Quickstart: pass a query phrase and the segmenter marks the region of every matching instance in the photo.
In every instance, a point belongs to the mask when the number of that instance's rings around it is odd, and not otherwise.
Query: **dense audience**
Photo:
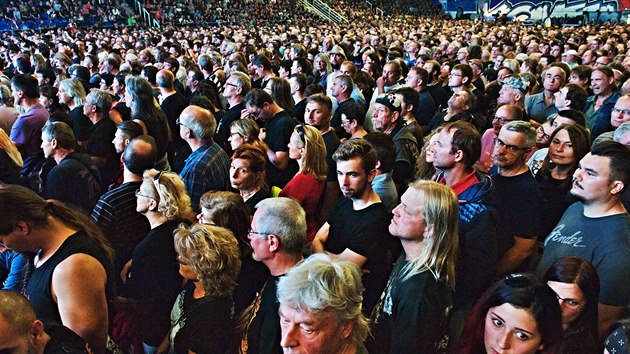
[[[133,27],[4,33],[0,48],[0,276],[4,290],[25,294],[31,303],[12,293],[0,291],[0,348],[39,353],[64,345],[94,352],[195,353],[501,353],[576,353],[627,352],[626,306],[630,303],[630,192],[630,27],[622,25],[563,28],[419,17],[408,13],[438,14],[437,8],[423,2],[373,3],[400,17],[384,18],[357,1],[334,5],[353,21],[331,27],[287,1],[218,3],[212,8],[195,1],[146,1],[144,6],[163,22],[165,31]],[[85,3],[54,2],[49,17],[76,13],[99,18],[115,2]],[[26,14],[25,4],[11,3],[4,17]],[[48,4],[35,2],[31,17],[48,10]],[[218,22],[216,27],[186,25]]]

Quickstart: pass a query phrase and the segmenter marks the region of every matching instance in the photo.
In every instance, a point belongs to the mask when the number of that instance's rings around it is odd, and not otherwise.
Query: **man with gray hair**
[[[217,125],[215,140],[226,152],[230,157],[232,153],[231,146],[228,141],[230,134],[230,127],[231,123],[241,118],[241,111],[245,108],[244,98],[251,89],[251,80],[248,75],[240,72],[232,72],[226,81],[222,96],[227,102],[229,107],[225,112],[223,116]]]
[[[101,178],[101,191],[107,190],[108,186],[114,182],[120,167],[116,152],[112,143],[117,129],[115,123],[109,118],[109,114],[112,104],[112,99],[110,94],[102,90],[94,89],[87,95],[83,105],[83,113],[89,118],[93,125],[90,128],[89,140],[86,149],[87,153],[98,168]]]
[[[252,256],[255,260],[263,263],[269,270],[271,275],[266,282],[260,294],[260,302],[255,314],[246,332],[247,352],[263,354],[282,353],[280,323],[278,299],[276,293],[278,280],[303,259],[302,253],[306,232],[306,217],[303,209],[298,202],[292,199],[279,197],[266,199],[258,203],[248,232],[248,236],[253,251]]]
[[[319,254],[311,256],[290,270],[287,275],[279,280],[277,294],[279,302],[280,325],[282,334],[281,346],[290,351],[298,351],[305,354],[332,353],[359,353],[366,352],[363,343],[368,334],[368,322],[362,313],[361,307],[363,287],[359,268],[350,261],[334,260],[327,256]],[[303,328],[318,330],[319,336],[309,336],[303,332]]]
[[[202,194],[210,190],[224,191],[229,189],[229,173],[230,159],[213,138],[216,127],[215,118],[211,112],[199,106],[192,105],[183,110],[177,122],[181,138],[185,140],[191,148],[192,153],[186,160],[185,165],[180,173],[190,197],[193,210],[199,211],[199,201]]]
[[[501,216],[497,229],[497,244],[499,261],[496,274],[500,276],[525,269],[527,259],[533,254],[537,244],[537,238],[540,232],[541,210],[542,200],[537,183],[526,164],[527,156],[536,143],[536,131],[529,122],[521,121],[512,121],[502,127],[495,141],[493,154],[494,166],[490,171],[493,182],[493,189],[489,203],[495,207]]]

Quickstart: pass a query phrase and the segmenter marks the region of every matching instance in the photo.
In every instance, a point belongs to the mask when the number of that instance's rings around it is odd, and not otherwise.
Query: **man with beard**
[[[383,290],[390,269],[387,252],[389,215],[386,208],[376,193],[372,190],[371,183],[377,173],[375,169],[377,160],[376,151],[363,139],[351,139],[340,145],[333,157],[337,164],[337,178],[344,197],[339,199],[330,214],[328,221],[321,227],[312,243],[312,252],[325,252],[335,259],[341,259],[350,261],[356,264],[364,270],[363,280],[365,288],[363,303],[363,312],[369,315]]]
[[[368,110],[366,113],[365,127],[368,132],[376,131],[372,124],[372,118],[375,107],[376,100],[379,96],[392,90],[398,89],[403,86],[399,82],[402,76],[402,69],[397,61],[389,61],[384,65],[381,78],[380,76],[376,81],[376,87],[372,96],[372,99],[369,105]]]
[[[578,169],[573,173],[573,184],[570,193],[580,199],[567,209],[555,228],[546,239],[543,255],[537,269],[538,275],[543,275],[556,260],[568,256],[578,256],[591,262],[599,275],[600,289],[598,305],[599,338],[603,338],[610,332],[611,326],[623,316],[625,306],[630,300],[630,280],[628,270],[630,266],[630,216],[621,201],[621,197],[630,180],[630,150],[617,142],[606,141],[596,145],[580,162]]]
[[[498,269],[497,273],[499,276],[517,271],[534,252],[539,231],[541,198],[536,181],[526,165],[526,157],[534,145],[536,136],[536,132],[529,122],[513,121],[502,127],[495,141],[493,158],[494,166],[490,171],[493,181],[493,192],[488,203],[495,207],[501,216],[497,229]]]
[[[476,165],[476,169],[486,172],[493,166],[493,153],[495,140],[503,126],[512,121],[519,120],[523,120],[523,110],[516,105],[506,104],[499,107],[496,111],[494,117],[492,117],[492,128],[487,129],[484,133],[481,139],[481,155],[479,159],[479,163]]]

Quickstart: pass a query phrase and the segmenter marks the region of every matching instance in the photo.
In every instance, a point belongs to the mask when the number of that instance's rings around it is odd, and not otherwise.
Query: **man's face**
[[[568,99],[566,97],[568,90],[569,89],[565,86],[555,93],[554,96],[555,100],[554,101],[555,106],[560,112],[560,110],[569,109],[570,107],[568,106],[570,102],[566,100]]]
[[[560,57],[561,53],[561,47],[559,45],[555,45],[551,48],[551,52],[550,53],[553,57],[558,58]]]
[[[410,70],[406,78],[405,79],[405,86],[410,87],[415,89],[418,85],[420,81],[420,77],[414,70]]]
[[[433,166],[438,169],[445,170],[453,168],[457,162],[458,156],[458,152],[452,153],[452,141],[455,130],[448,131],[442,130],[437,136],[437,140],[427,148],[427,152],[430,152],[433,157]]]
[[[587,50],[582,56],[582,64],[585,65],[590,65],[595,62],[596,57],[594,56],[594,52],[590,50]]]
[[[465,78],[460,70],[454,69],[449,73],[448,78],[448,83],[449,87],[453,88],[454,87],[461,87],[465,84],[464,80]]]
[[[592,72],[591,77],[591,89],[595,95],[606,95],[611,89],[612,85],[614,81],[614,77],[609,77],[605,75],[602,71],[597,70]]]
[[[189,89],[193,90],[195,85],[195,81],[193,77],[194,76],[194,72],[193,71],[189,71],[186,78],[186,85]]]
[[[501,168],[508,170],[515,169],[522,166],[525,162],[525,159],[529,150],[525,148],[526,139],[525,134],[507,130],[504,126],[497,137],[497,141],[494,148],[493,157],[494,164]]]
[[[327,110],[324,104],[317,102],[308,102],[305,109],[304,117],[305,123],[315,127],[321,130],[328,128],[332,115]]]
[[[514,118],[509,114],[510,112],[508,108],[504,106],[502,106],[497,109],[493,118],[492,122],[493,130],[497,136],[500,132],[501,128],[506,124],[514,120]]]
[[[581,199],[585,204],[589,204],[593,202],[604,200],[609,196],[614,184],[611,180],[610,158],[602,156],[594,155],[589,153],[580,160],[577,170],[573,173],[573,182],[571,194]]]
[[[252,231],[248,233],[248,238],[253,251],[252,254],[252,258],[257,261],[263,262],[271,256],[272,254],[269,248],[269,236],[259,233],[266,230],[260,230],[258,226],[260,224],[261,216],[263,213],[259,207],[256,211],[253,217],[250,229]]]
[[[459,62],[466,60],[468,55],[468,53],[466,49],[464,48],[460,49],[459,49],[457,53],[457,60],[461,61]]]
[[[611,125],[616,128],[625,122],[630,120],[630,97],[626,96],[622,96],[616,103],[611,113]]]
[[[550,67],[545,74],[543,80],[543,84],[544,88],[550,92],[556,93],[561,87],[564,83],[564,73],[561,68],[555,67]]]
[[[114,138],[112,142],[114,146],[117,153],[120,154],[123,152],[126,147],[126,140],[123,135],[122,131],[119,129],[117,129]]]
[[[341,93],[343,89],[343,85],[342,85],[340,80],[336,79],[333,82],[331,89],[331,96],[337,98],[339,94],[340,93]]]
[[[305,308],[300,308],[292,304],[280,303],[279,310],[281,333],[281,345],[284,349],[284,353],[307,354],[317,354],[340,353],[348,339],[352,329],[352,325],[348,323],[343,323],[329,308],[321,311],[312,312]]]
[[[466,110],[467,108],[467,103],[466,103],[469,97],[468,98],[469,93],[465,91],[461,91],[453,94],[447,103],[448,103],[449,108],[453,109],[462,110]]]
[[[401,239],[410,240],[422,240],[425,235],[426,227],[427,226],[424,221],[424,212],[421,205],[419,202],[422,198],[422,193],[414,188],[410,188],[401,196],[401,203],[392,211],[393,217],[389,226],[389,231],[392,235]]]
[[[263,121],[267,120],[268,116],[266,112],[266,108],[267,104],[265,103],[262,107],[258,107],[250,105],[246,105],[246,109],[249,114],[251,118],[257,121]]]
[[[336,162],[337,168],[337,177],[341,192],[343,193],[344,197],[352,199],[361,199],[368,190],[368,186],[374,177],[374,171],[365,171],[363,167],[361,158],[356,158],[344,161],[340,160]]]
[[[398,117],[398,112],[392,112],[389,108],[384,105],[379,103],[375,103],[374,108],[375,106],[372,116],[372,120],[374,128],[381,132],[385,131],[395,124]]]
[[[394,65],[390,64],[386,64],[383,69],[382,77],[383,77],[385,84],[385,86],[392,86],[396,84],[398,79],[398,77],[396,73]]]
[[[52,146],[51,137],[47,134],[43,133],[42,136],[42,140],[41,149],[43,150],[45,158],[50,158],[52,155],[53,150]]]
[[[340,68],[340,73],[351,77],[352,78],[353,78],[352,69],[351,65],[347,64],[342,64]]]
[[[579,78],[580,77],[576,74],[573,73],[570,75],[569,82],[580,86],[586,89],[590,88],[589,87],[589,81],[591,81],[587,78],[583,80]]]
[[[503,85],[500,90],[498,100],[497,98],[497,103],[500,104],[513,104],[517,102],[518,101],[517,94],[517,90],[512,87],[509,87],[505,85]]]

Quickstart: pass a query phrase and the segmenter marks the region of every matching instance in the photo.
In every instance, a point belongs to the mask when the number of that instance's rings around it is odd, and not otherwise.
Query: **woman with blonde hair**
[[[73,132],[78,144],[86,148],[89,138],[90,130],[92,123],[88,117],[83,112],[83,106],[86,96],[86,92],[82,83],[78,79],[69,78],[59,82],[58,93],[59,101],[68,107],[72,123]]]
[[[289,150],[289,158],[297,160],[299,167],[299,171],[287,184],[282,190],[279,195],[281,197],[289,197],[298,201],[306,212],[307,230],[306,242],[312,241],[318,229],[317,220],[317,212],[324,189],[327,175],[326,148],[321,134],[317,128],[310,126],[301,124],[295,127],[288,144]]]
[[[314,83],[320,84],[324,87],[328,86],[327,85],[327,80],[328,76],[332,71],[332,67],[330,61],[330,59],[328,55],[324,53],[318,53],[314,58],[313,63],[313,67]]]
[[[151,229],[145,238],[136,245],[131,259],[122,270],[121,277],[127,291],[129,308],[137,320],[139,337],[142,341],[145,353],[155,353],[170,329],[169,314],[174,301],[181,289],[182,279],[179,273],[173,241],[173,232],[181,222],[187,222],[193,219],[194,215],[191,208],[190,198],[186,193],[182,179],[176,173],[165,173],[152,169],[144,172],[142,184],[136,192],[137,202],[136,210],[148,219]]]
[[[237,277],[240,271],[241,263],[237,241],[233,234],[227,229],[211,225],[195,224],[189,227],[181,224],[174,233],[174,241],[180,275],[186,280],[186,284],[174,303],[171,313],[171,328],[169,335],[170,353],[186,354],[191,353],[226,353],[230,344],[230,330],[232,323],[232,293],[237,284]],[[167,352],[163,345],[159,352]]]
[[[23,184],[24,182],[21,177],[20,170],[23,165],[23,160],[20,153],[3,129],[0,129],[0,183],[13,184]]]
[[[263,147],[262,143],[258,138],[260,128],[256,122],[252,119],[238,119],[231,123],[230,128],[230,135],[228,139],[230,143],[232,151],[235,151],[239,148],[245,144],[248,144]]]

